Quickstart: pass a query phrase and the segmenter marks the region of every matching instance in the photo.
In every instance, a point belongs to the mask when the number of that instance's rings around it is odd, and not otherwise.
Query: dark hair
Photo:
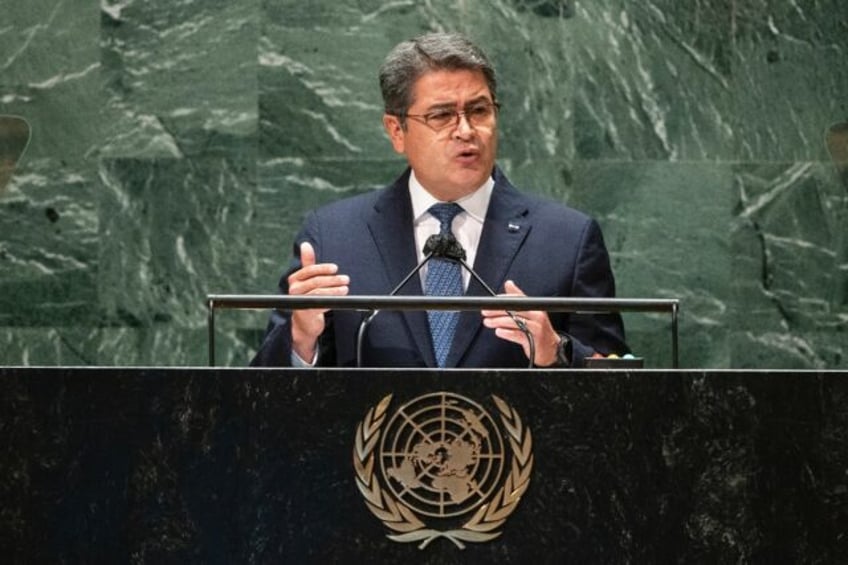
[[[386,113],[403,118],[412,104],[412,88],[416,80],[427,72],[435,70],[469,70],[482,72],[494,101],[496,101],[496,81],[494,68],[482,50],[462,35],[451,33],[429,33],[399,44],[388,54],[379,71],[379,80]]]

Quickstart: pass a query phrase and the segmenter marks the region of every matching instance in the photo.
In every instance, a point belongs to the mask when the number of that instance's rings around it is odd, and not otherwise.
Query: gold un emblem
[[[421,550],[436,538],[445,537],[464,550],[464,542],[487,542],[499,536],[501,527],[516,508],[521,497],[529,485],[533,462],[531,431],[523,425],[519,416],[508,404],[495,395],[491,397],[499,413],[500,426],[481,405],[465,397],[448,392],[438,392],[417,397],[403,405],[387,420],[387,412],[393,396],[389,394],[369,410],[357,429],[353,454],[356,482],[369,510],[390,530],[389,539],[402,543],[418,542]]]

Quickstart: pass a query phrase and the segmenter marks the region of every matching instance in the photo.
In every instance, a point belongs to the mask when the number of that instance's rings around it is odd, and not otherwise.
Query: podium
[[[526,563],[844,562],[848,551],[848,492],[845,471],[848,466],[848,372],[589,370],[442,371],[350,369],[76,368],[0,368],[2,420],[0,544],[6,562],[352,563]],[[475,513],[439,518],[424,514],[406,494],[443,492],[443,506],[462,497],[452,479],[469,485],[470,451],[457,449],[496,432],[503,438],[505,466],[496,481],[477,474],[470,493],[502,511],[503,523],[494,515],[477,520],[498,535],[488,540],[468,540],[463,532]],[[370,508],[361,483],[374,477],[384,500],[407,501],[424,527],[410,527],[418,538],[409,542],[390,538],[400,534]],[[440,424],[438,413],[427,412],[441,403],[459,411],[446,420],[465,421],[477,434],[434,435],[427,422]],[[406,459],[417,470],[426,461],[439,469],[416,478],[431,489],[417,488],[403,467]],[[385,474],[366,460],[380,448]],[[419,445],[448,439],[454,444],[429,451]],[[503,496],[522,488],[518,503],[508,508]],[[476,450],[477,461],[494,453],[491,443]],[[368,443],[376,431],[393,441]],[[429,528],[441,535],[420,535]]]

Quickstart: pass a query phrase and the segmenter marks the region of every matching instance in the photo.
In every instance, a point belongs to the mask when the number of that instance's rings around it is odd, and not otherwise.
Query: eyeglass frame
[[[429,120],[434,114],[442,112],[447,113],[447,110],[435,110],[421,114],[400,113],[396,116],[403,122],[407,118],[415,119],[435,132],[440,132],[445,131],[452,127],[455,128],[459,125],[461,116],[464,116],[468,124],[473,128],[477,127],[468,116],[468,112],[469,108],[479,104],[483,105],[492,110],[492,116],[497,117],[501,105],[498,101],[483,99],[466,104],[461,111],[453,109],[449,112],[453,115],[453,120],[440,128],[437,128],[429,124]]]

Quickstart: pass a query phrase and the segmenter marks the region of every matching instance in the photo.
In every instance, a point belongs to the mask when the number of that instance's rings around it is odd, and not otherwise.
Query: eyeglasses
[[[464,116],[471,127],[487,126],[492,124],[500,106],[497,102],[480,101],[467,104],[462,111],[446,108],[437,109],[423,114],[402,114],[400,118],[410,118],[418,120],[435,131],[440,131],[450,127],[458,127],[460,116]]]

